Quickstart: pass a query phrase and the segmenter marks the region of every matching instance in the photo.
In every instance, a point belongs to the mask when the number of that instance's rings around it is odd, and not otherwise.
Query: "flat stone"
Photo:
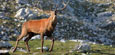
[[[0,55],[10,55],[9,52],[9,50],[0,50]]]

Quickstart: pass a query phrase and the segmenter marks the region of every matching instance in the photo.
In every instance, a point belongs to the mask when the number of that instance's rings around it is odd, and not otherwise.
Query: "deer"
[[[37,20],[30,20],[23,23],[22,26],[21,33],[18,37],[16,41],[15,47],[14,48],[12,52],[15,52],[17,48],[19,42],[23,37],[27,37],[26,38],[24,41],[24,42],[26,46],[27,51],[30,52],[30,48],[29,47],[28,42],[33,36],[37,34],[40,35],[41,39],[41,53],[43,53],[43,48],[44,40],[44,36],[46,36],[52,40],[51,46],[49,50],[50,53],[53,49],[54,43],[54,39],[52,35],[53,32],[56,26],[57,22],[57,12],[64,10],[67,6],[67,5],[69,2],[66,3],[66,4],[63,2],[64,7],[60,8],[62,9],[57,9],[58,5],[57,4],[55,10],[51,10],[50,12],[50,16],[47,18],[45,18]]]

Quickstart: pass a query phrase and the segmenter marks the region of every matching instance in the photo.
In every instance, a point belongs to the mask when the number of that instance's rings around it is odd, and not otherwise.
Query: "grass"
[[[17,51],[14,53],[12,53],[10,52],[11,55],[81,55],[84,53],[75,51],[71,53],[69,51],[73,49],[74,48],[76,44],[77,44],[79,43],[75,42],[68,41],[64,43],[63,43],[59,41],[55,41],[54,48],[52,52],[44,51],[44,53],[40,53],[40,50],[36,49],[36,48],[41,46],[41,40],[33,40],[29,41],[29,44],[31,52],[30,53],[26,53],[18,51]],[[94,55],[115,55],[115,48],[113,47],[108,46],[99,44],[94,44],[96,45],[91,44],[91,49],[89,54]],[[19,45],[18,46],[18,47],[26,49],[25,46],[24,41],[20,41]],[[50,47],[51,41],[47,40],[45,40],[44,45],[45,46]],[[15,41],[10,41],[10,43],[14,46],[15,45]]]
[[[87,0],[87,1],[95,3],[106,3],[111,2],[115,2],[115,0]]]

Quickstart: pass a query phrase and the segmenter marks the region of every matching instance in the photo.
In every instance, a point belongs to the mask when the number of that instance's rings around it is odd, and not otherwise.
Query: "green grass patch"
[[[36,49],[37,47],[41,47],[41,40],[31,40],[29,41],[30,51],[31,49],[30,53],[26,53],[18,51],[17,51],[13,53],[10,52],[11,55],[29,55],[27,54],[32,55],[80,55],[84,54],[81,52],[77,52],[77,51],[70,53],[69,51],[73,49],[74,48],[76,44],[77,44],[79,43],[75,42],[68,41],[64,43],[63,43],[59,41],[55,41],[54,48],[52,52],[44,51],[44,53],[40,53],[40,50]],[[89,54],[94,55],[114,55],[115,53],[115,48],[113,47],[108,46],[99,44],[94,44],[96,45],[91,45],[91,49],[89,53]],[[44,42],[44,46],[48,46],[46,47],[50,48],[51,42],[50,40],[45,40]],[[20,41],[18,47],[26,49],[24,42],[25,41]],[[14,46],[15,45],[15,41],[10,41],[10,43]]]

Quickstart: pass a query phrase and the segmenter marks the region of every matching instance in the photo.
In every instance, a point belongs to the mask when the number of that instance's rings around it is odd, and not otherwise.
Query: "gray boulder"
[[[19,9],[16,13],[15,17],[18,18],[22,19],[29,18],[34,18],[38,16],[34,13],[33,12],[33,11],[28,8],[22,8],[20,9]]]

